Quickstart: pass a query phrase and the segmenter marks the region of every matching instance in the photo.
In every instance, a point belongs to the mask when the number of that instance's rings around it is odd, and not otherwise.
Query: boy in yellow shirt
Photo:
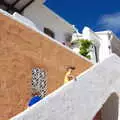
[[[75,70],[75,67],[70,66],[69,68],[68,66],[64,79],[64,84],[75,78],[76,81],[76,78],[72,75],[72,71]]]

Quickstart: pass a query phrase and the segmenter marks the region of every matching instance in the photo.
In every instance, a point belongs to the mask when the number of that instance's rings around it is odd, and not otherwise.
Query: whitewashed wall
[[[111,54],[113,53],[111,52],[115,53],[120,56],[119,52],[120,46],[120,42],[119,40],[112,31],[107,31],[93,32],[90,28],[86,27],[83,29],[83,34],[82,34],[84,39],[94,40],[95,44],[97,48],[97,53],[99,60],[99,62],[101,62],[105,59]],[[93,61],[95,60],[93,56]],[[94,51],[91,53],[94,54]]]
[[[109,36],[110,31],[104,31],[102,32],[96,32],[97,35],[101,38],[100,45],[99,54],[99,58],[100,62],[107,58],[112,52],[111,51],[109,48],[110,45],[111,47],[111,42]]]
[[[57,90],[53,93],[48,96],[41,101],[36,104],[32,107],[27,109],[27,110],[16,116],[10,119],[13,120],[62,120],[92,120],[95,115],[99,109],[100,109],[107,99],[112,93],[119,93],[120,91],[120,64],[120,58],[115,55],[111,55],[111,56],[101,63],[98,64],[94,66],[87,71],[83,74],[79,76],[78,75],[77,81],[72,81]],[[108,120],[112,120],[114,119],[110,119]],[[117,119],[120,120],[120,118]]]
[[[26,17],[35,23],[40,30],[43,31],[44,27],[50,28],[54,33],[55,31],[55,39],[62,42],[65,41],[65,34],[68,33],[72,34],[72,26],[57,15],[44,5],[42,4],[40,4],[39,0],[35,0],[35,2],[33,2],[30,6],[26,8],[23,14]]]
[[[72,42],[73,42],[79,39],[87,39],[93,42],[93,43],[96,47],[97,57],[99,60],[99,54],[100,40],[101,40],[99,36],[96,35],[90,28],[86,27],[85,26],[82,32],[82,34],[78,33],[73,34],[72,38]],[[96,56],[94,46],[92,49],[91,47],[90,53],[89,53],[91,57],[91,61],[94,63],[96,63],[97,59],[96,61]],[[74,52],[79,54],[79,48],[78,50],[79,46],[78,47],[77,45],[73,47],[73,50]]]
[[[82,32],[83,38],[86,39],[91,40],[96,47],[97,57],[99,61],[99,52],[100,44],[101,38],[100,40],[99,36],[96,35],[95,32],[93,32],[90,28],[86,27],[85,26]],[[91,60],[95,63],[97,62],[95,61],[99,62],[96,60],[95,48],[94,50],[94,47],[90,53],[92,57]]]
[[[91,28],[85,27],[84,28],[81,35],[79,32],[79,34],[75,33],[77,34],[73,34],[72,39],[72,41],[74,41],[78,39],[85,39],[92,40],[97,49],[97,57],[99,62],[101,62],[109,56],[112,52],[118,54],[116,55],[120,56],[120,42],[119,40],[112,31],[105,31],[95,32],[90,29]],[[96,58],[95,51],[93,48],[91,52],[90,51],[91,58],[92,56],[91,61],[94,63],[96,63]],[[78,48],[77,50],[78,46],[76,46],[72,49],[77,53],[79,53],[79,49]]]
[[[114,49],[114,53],[118,54],[119,55],[118,51],[117,53],[118,50],[115,50],[116,48],[115,46],[117,46],[117,49],[119,49],[120,47],[120,45],[117,44],[120,43],[117,38],[111,31],[107,31],[93,32],[90,28],[86,27],[83,29],[82,37],[85,39],[92,40],[94,40],[95,45],[97,48],[97,54],[99,61],[100,62],[101,62],[109,56],[113,51],[113,49]],[[92,53],[93,57],[92,60],[95,61],[95,59],[94,50]]]

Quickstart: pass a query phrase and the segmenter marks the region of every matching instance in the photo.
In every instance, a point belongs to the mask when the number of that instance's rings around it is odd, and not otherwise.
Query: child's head
[[[68,71],[76,70],[75,69],[75,67],[71,66],[70,66],[65,69]]]

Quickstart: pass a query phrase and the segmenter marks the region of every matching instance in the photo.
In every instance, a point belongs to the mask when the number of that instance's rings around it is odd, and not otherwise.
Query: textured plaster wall
[[[43,68],[47,72],[48,93],[50,93],[62,85],[65,73],[65,66],[70,65],[72,65],[76,67],[76,69],[73,74],[77,75],[89,68],[92,64],[88,61],[81,57],[76,55],[73,53],[68,49],[56,42],[55,42],[51,39],[41,34],[35,32],[21,24],[10,18],[8,13],[6,17],[2,14],[0,14],[0,120],[6,120],[11,117],[26,109],[28,100],[30,99],[31,95],[31,88],[32,72],[32,68],[36,67]]]
[[[32,107],[23,112],[17,116],[11,119],[12,120],[24,120],[22,119],[29,120],[78,120],[92,120],[95,115],[100,109],[105,102],[111,95],[112,93],[116,93],[120,92],[120,58],[115,55],[111,55],[111,56],[101,63],[96,65],[95,66],[91,68],[83,74],[79,76],[77,81],[72,81],[69,83],[60,88],[50,95]],[[117,107],[115,107],[110,108],[113,109]],[[114,103],[111,106],[113,105]]]

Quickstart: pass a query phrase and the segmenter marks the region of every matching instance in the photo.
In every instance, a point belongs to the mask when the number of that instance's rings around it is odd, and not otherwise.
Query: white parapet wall
[[[51,94],[49,95],[39,102],[18,115],[10,119],[13,120],[92,120],[95,115],[99,110],[105,102],[109,96],[113,93],[117,93],[120,92],[120,58],[113,54],[101,63],[98,64],[94,66],[85,72],[81,75],[77,77],[77,81],[72,81],[67,84],[66,84]]]
[[[37,31],[38,31],[37,26],[31,21],[25,17],[16,12],[12,15],[14,19],[27,26]]]

